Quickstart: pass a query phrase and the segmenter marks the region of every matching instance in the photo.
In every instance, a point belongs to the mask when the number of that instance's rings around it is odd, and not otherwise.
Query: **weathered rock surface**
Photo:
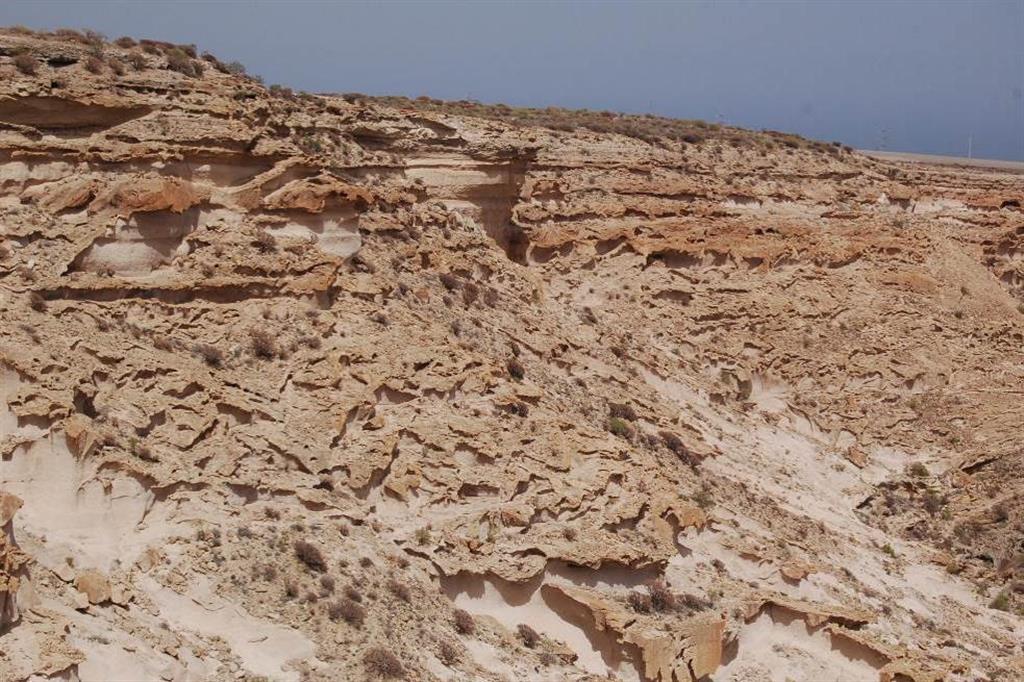
[[[123,45],[0,32],[0,491],[0,679],[363,680],[387,650],[399,658],[407,679],[478,680],[961,680],[1014,679],[1024,654],[1024,515],[1020,429],[1024,418],[1024,176],[1007,170],[889,163],[789,136],[643,118],[536,112],[525,126],[509,108],[291,94],[165,44]]]

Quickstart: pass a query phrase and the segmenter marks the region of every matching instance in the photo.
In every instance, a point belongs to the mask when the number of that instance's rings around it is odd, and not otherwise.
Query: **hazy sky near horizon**
[[[402,2],[227,1],[215,2],[6,0],[0,7],[0,23],[47,29],[62,27],[92,28],[113,37],[127,35],[195,44],[226,61],[240,61],[267,81],[305,90],[461,98],[518,105],[605,109],[719,121],[746,127],[784,130],[864,148],[965,155],[972,135],[974,156],[1024,160],[1024,0],[931,0],[835,2],[823,1],[564,2],[485,0],[471,2],[414,0]]]

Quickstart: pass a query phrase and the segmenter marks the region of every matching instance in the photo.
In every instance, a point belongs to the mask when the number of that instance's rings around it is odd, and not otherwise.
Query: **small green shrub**
[[[989,608],[990,608],[1002,611],[1009,611],[1010,604],[1010,600],[1008,591],[1004,589],[998,593],[994,599],[989,604]]]
[[[608,431],[617,436],[627,439],[627,440],[632,438],[634,433],[634,429],[628,422],[621,418],[617,417],[613,417],[608,420]]]

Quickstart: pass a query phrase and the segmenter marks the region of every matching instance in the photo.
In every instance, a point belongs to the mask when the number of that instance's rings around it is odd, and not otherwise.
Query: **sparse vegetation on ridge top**
[[[679,119],[648,114],[634,114],[555,107],[538,108],[514,107],[504,104],[485,104],[471,100],[447,101],[424,96],[413,98],[401,96],[373,96],[356,93],[345,93],[340,96],[350,101],[365,101],[392,107],[496,120],[519,127],[543,127],[567,132],[582,129],[596,133],[618,134],[639,139],[649,143],[658,143],[669,140],[685,144],[699,144],[707,140],[721,140],[736,146],[787,149],[805,149],[834,154],[853,151],[849,146],[812,140],[794,134],[767,130],[759,132],[695,119]]]

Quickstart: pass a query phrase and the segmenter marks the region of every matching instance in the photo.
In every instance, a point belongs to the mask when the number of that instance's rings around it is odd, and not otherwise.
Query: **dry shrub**
[[[407,585],[393,578],[388,581],[387,587],[390,592],[399,599],[407,603],[411,602],[411,592]]]
[[[250,344],[253,354],[257,357],[263,359],[273,359],[278,353],[275,339],[271,333],[262,329],[252,329],[250,332]]]
[[[611,403],[609,406],[609,416],[612,418],[616,418],[626,420],[631,422],[637,420],[637,415],[633,407],[627,404],[623,404]]]
[[[215,368],[219,368],[223,366],[224,362],[224,357],[222,351],[214,346],[207,344],[198,343],[193,346],[193,352],[200,356],[204,361],[208,365]]]
[[[189,76],[194,76],[195,72],[192,65],[192,61],[186,53],[179,48],[172,48],[166,54],[168,69]]]
[[[691,467],[695,467],[703,461],[703,457],[687,448],[681,438],[674,433],[665,431],[660,433],[664,445],[682,461]]]
[[[104,66],[104,61],[100,58],[96,56],[89,56],[85,63],[84,68],[91,73],[96,74],[102,74]]]
[[[373,647],[366,651],[363,657],[364,664],[370,674],[383,679],[399,679],[405,677],[405,670],[398,658],[391,652],[382,647]]]
[[[506,364],[507,371],[511,377],[517,380],[522,380],[525,376],[525,368],[519,360],[515,358],[510,358]]]
[[[323,572],[327,570],[326,562],[321,551],[314,545],[304,540],[297,540],[294,544],[295,553],[297,558],[311,570],[318,572]]]
[[[664,580],[658,579],[648,584],[647,587],[652,609],[659,612],[665,612],[674,610],[676,606],[676,598]]]
[[[102,33],[92,30],[86,30],[84,33],[84,38],[86,43],[95,49],[100,49],[106,41],[106,36]]]
[[[127,55],[126,60],[131,67],[136,71],[140,71],[146,68],[147,64],[146,57],[140,51],[132,51]]]
[[[652,601],[649,595],[638,592],[631,592],[628,597],[627,600],[628,605],[637,613],[649,613],[652,609]]]
[[[108,66],[114,74],[120,76],[124,75],[126,70],[123,63],[119,60],[115,59],[111,59],[108,63]]]
[[[710,608],[714,605],[710,600],[688,593],[684,593],[678,597],[677,602],[683,607],[692,611],[702,611]]]
[[[127,36],[122,36],[113,41],[116,46],[124,48],[130,48],[136,46],[137,43],[135,39]]]
[[[253,244],[261,253],[269,253],[275,251],[277,247],[276,239],[270,233],[265,230],[261,230],[257,235],[253,243]]]
[[[361,628],[365,619],[365,611],[361,605],[350,599],[345,598],[334,602],[328,607],[328,617],[335,622],[342,621],[355,628]]]
[[[448,291],[452,291],[456,289],[460,286],[460,282],[459,278],[451,273],[445,273],[440,274],[439,279],[442,284]]]
[[[517,632],[524,645],[528,648],[534,648],[540,641],[541,637],[534,629],[525,623],[522,623],[517,626]]]
[[[13,62],[18,71],[26,75],[35,75],[38,70],[38,62],[32,55],[25,53],[20,53],[14,57]]]
[[[31,292],[29,295],[29,305],[31,309],[37,312],[45,312],[47,308],[46,300],[37,292]]]
[[[454,626],[457,632],[464,635],[472,635],[475,631],[476,625],[473,616],[463,609],[457,609],[454,613]]]
[[[926,465],[920,462],[916,462],[908,466],[907,471],[908,475],[915,477],[928,477],[930,473]]]
[[[446,640],[442,640],[439,644],[438,649],[438,657],[443,664],[450,667],[459,662],[461,657],[458,649],[450,642]]]

